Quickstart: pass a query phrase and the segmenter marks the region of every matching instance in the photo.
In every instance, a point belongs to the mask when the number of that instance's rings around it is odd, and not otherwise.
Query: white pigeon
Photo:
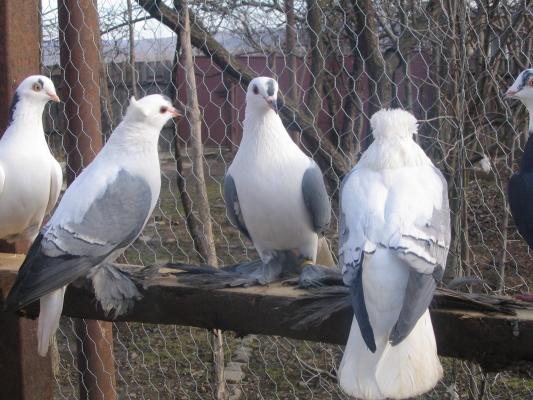
[[[61,167],[51,154],[45,138],[43,127],[42,116],[45,105],[48,101],[59,101],[53,82],[45,76],[28,76],[17,88],[9,112],[8,128],[0,140],[0,238],[10,242],[33,241],[38,233],[45,215],[52,210],[59,196],[63,180]]]
[[[267,77],[257,77],[250,82],[246,96],[246,105],[243,135],[238,151],[226,174],[224,184],[224,196],[229,219],[245,235],[251,239],[263,263],[258,270],[244,271],[252,277],[248,284],[267,284],[285,272],[282,258],[288,253],[296,257],[301,265],[316,263],[318,236],[328,227],[331,216],[331,207],[321,171],[315,162],[303,153],[290,137],[277,113],[277,101],[278,85],[275,80]]]
[[[75,180],[66,191],[54,214],[38,236],[28,253],[6,302],[8,309],[19,309],[39,299],[41,303],[38,327],[38,354],[46,355],[50,340],[57,329],[63,305],[63,299],[66,286],[77,278],[88,275],[92,280],[96,296],[105,311],[109,312],[114,308],[117,314],[126,311],[131,298],[139,295],[132,282],[108,264],[114,261],[140,234],[154,208],[160,192],[160,169],[158,155],[158,137],[163,126],[171,117],[179,115],[168,99],[160,95],[149,95],[137,101],[133,97],[122,122],[115,130],[106,144],[93,161]]]
[[[450,242],[450,219],[446,181],[424,152],[412,138],[418,128],[415,117],[404,110],[380,110],[371,119],[374,141],[364,153],[358,163],[345,179],[341,188],[341,201],[339,235],[339,250],[344,282],[351,287],[352,303],[355,315],[338,374],[339,383],[343,391],[351,396],[362,399],[403,399],[419,395],[434,387],[443,374],[437,353],[435,338],[428,309],[437,282],[442,277]]]

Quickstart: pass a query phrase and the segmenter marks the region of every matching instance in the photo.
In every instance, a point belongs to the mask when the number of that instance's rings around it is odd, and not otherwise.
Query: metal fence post
[[[37,356],[36,321],[17,317],[10,313],[6,313],[0,309],[0,373],[2,383],[0,387],[0,399],[21,399],[28,400],[37,398],[47,400],[52,399],[53,394],[51,361],[49,356],[43,358]],[[26,76],[39,73],[40,67],[40,53],[39,49],[40,35],[39,0],[33,0],[20,2],[16,0],[2,0],[0,4],[0,101],[2,105],[0,109],[0,137],[7,127],[9,104],[17,86]],[[6,243],[0,243],[1,251],[18,252],[24,252],[28,249],[15,247]]]
[[[96,0],[58,0],[58,10],[61,65],[64,71],[65,87],[62,88],[67,122],[67,130],[65,140],[65,149],[67,153],[67,178],[69,183],[92,161],[102,146],[100,92],[100,38]],[[81,372],[80,381],[80,399],[109,400],[116,398],[113,347],[112,324],[93,320],[78,320],[75,325],[78,338],[78,364]]]

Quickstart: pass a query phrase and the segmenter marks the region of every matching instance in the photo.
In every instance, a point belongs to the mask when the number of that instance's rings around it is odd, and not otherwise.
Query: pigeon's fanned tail
[[[66,287],[63,287],[41,297],[40,302],[40,312],[38,322],[38,354],[43,357],[46,356],[51,340],[58,328],[63,305],[64,295]]]

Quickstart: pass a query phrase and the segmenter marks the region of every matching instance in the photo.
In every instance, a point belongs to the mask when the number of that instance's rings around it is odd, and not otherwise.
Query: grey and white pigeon
[[[354,316],[349,337],[338,372],[339,385],[348,395],[362,399],[402,399],[414,397],[433,388],[442,375],[442,368],[438,358],[435,338],[428,309],[437,283],[442,278],[450,243],[450,217],[448,201],[447,183],[443,176],[413,139],[417,129],[417,121],[413,115],[403,110],[380,110],[370,119],[374,140],[356,165],[343,181],[340,202],[339,251],[344,283],[350,287]]]
[[[45,215],[52,210],[56,203],[62,187],[63,177],[60,165],[51,154],[44,134],[42,116],[45,105],[50,100],[59,102],[53,82],[45,76],[28,76],[17,88],[10,108],[8,126],[0,141],[0,239],[15,243],[21,241],[33,241],[38,233]]]
[[[64,293],[67,285],[80,277],[88,275],[92,280],[96,296],[106,313],[114,310],[116,315],[126,311],[132,300],[139,295],[133,283],[109,264],[115,260],[140,234],[154,208],[160,192],[160,170],[158,154],[158,137],[163,126],[171,117],[179,115],[168,99],[160,95],[149,95],[137,101],[133,97],[124,118],[106,144],[93,161],[75,180],[66,191],[54,214],[35,240],[19,272],[15,283],[6,300],[7,308],[13,310],[22,308],[40,298],[40,312],[38,324],[38,353],[43,356],[47,353],[50,340],[57,329],[63,305]]]
[[[227,172],[224,182],[224,196],[228,218],[234,226],[253,243],[262,260],[239,264],[220,270],[203,266],[193,266],[182,264],[174,264],[180,269],[194,273],[190,278],[182,277],[184,282],[215,287],[234,286],[265,285],[283,276],[297,275],[305,265],[316,263],[319,235],[329,226],[331,215],[331,207],[321,171],[315,162],[303,153],[290,137],[278,115],[277,104],[278,84],[273,78],[257,77],[250,82],[247,91],[243,137],[236,155]]]
[[[277,101],[278,85],[275,80],[267,77],[257,77],[250,82],[246,96],[246,106],[242,140],[237,153],[226,174],[224,184],[224,196],[229,219],[245,235],[251,239],[265,267],[258,271],[254,277],[261,284],[266,284],[282,274],[280,263],[276,262],[281,253],[291,252],[301,260],[301,264],[316,262],[319,235],[329,226],[331,215],[331,207],[321,171],[316,163],[301,151],[290,137],[277,113]]]

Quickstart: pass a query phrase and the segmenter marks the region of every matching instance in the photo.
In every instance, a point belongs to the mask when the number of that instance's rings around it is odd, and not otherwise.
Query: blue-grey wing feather
[[[48,293],[66,285],[85,274],[93,267],[98,265],[114,252],[128,246],[141,232],[151,210],[152,194],[149,184],[143,179],[123,170],[118,173],[117,179],[107,187],[103,194],[92,203],[79,222],[71,222],[66,224],[50,226],[47,230],[40,234],[33,244],[19,272],[15,283],[7,301],[10,308],[21,308]]]
[[[311,217],[313,228],[316,233],[323,233],[329,226],[331,219],[331,204],[326,189],[322,173],[317,164],[313,162],[312,166],[305,171],[302,182],[302,191],[305,205]]]
[[[403,235],[401,248],[396,249],[398,256],[410,266],[409,276],[402,308],[397,322],[390,333],[389,340],[393,346],[402,342],[410,333],[420,318],[430,305],[437,283],[441,280],[446,263],[451,237],[449,204],[448,197],[447,182],[438,169],[434,168],[435,172],[440,176],[443,185],[442,204],[441,209],[435,209],[430,222],[420,229],[423,234],[418,237]],[[414,248],[423,248],[423,253],[410,250]],[[422,269],[429,273],[421,273]]]
[[[247,238],[251,240],[250,235],[246,227],[244,219],[242,213],[239,201],[236,187],[235,182],[231,175],[226,174],[224,181],[224,198],[228,217],[231,223],[241,231]]]

